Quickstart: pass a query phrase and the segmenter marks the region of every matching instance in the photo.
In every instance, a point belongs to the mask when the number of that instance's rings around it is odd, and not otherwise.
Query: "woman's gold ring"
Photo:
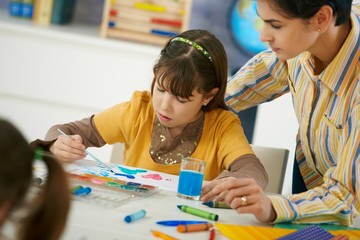
[[[241,198],[240,196],[241,201],[241,205],[244,206],[248,205],[247,204],[247,200],[246,196],[242,196]]]

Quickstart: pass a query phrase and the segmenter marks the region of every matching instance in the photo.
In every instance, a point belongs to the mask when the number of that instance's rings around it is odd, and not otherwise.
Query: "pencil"
[[[151,230],[152,234],[156,237],[160,238],[164,240],[179,240],[176,238],[171,236],[159,231],[155,230]]]

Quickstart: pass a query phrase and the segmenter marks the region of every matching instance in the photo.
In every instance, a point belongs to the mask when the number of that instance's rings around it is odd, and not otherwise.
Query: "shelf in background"
[[[122,40],[107,39],[100,36],[100,26],[81,23],[73,23],[65,25],[57,25],[51,24],[47,26],[38,26],[29,19],[10,16],[6,10],[2,9],[0,11],[0,30],[5,31],[20,33],[28,35],[34,35],[59,40],[75,42],[79,42],[83,44],[94,44],[101,47],[109,48],[118,48],[138,52],[153,54],[160,51],[160,47],[149,44],[145,44],[137,42]]]
[[[31,19],[29,19],[18,17],[10,16],[6,10],[2,9],[1,11],[0,9],[0,20],[2,23],[6,23],[15,27],[30,27],[33,29],[38,29],[39,31],[44,30],[49,31],[54,31],[66,33],[74,33],[86,36],[99,37],[100,33],[98,27],[93,25],[89,25],[77,23],[75,23],[64,25],[56,25],[52,24],[48,26],[39,26],[34,23],[33,23]]]

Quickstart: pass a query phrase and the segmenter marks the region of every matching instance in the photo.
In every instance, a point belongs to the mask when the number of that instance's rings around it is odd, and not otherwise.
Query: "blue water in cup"
[[[177,195],[182,198],[194,200],[199,200],[201,193],[202,186],[204,175],[203,175],[205,167],[205,162],[201,160],[197,159],[191,159],[187,158],[182,160],[182,164],[179,176],[178,189]]]

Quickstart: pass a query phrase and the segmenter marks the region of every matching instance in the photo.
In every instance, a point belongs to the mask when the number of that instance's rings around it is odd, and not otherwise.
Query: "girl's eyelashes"
[[[185,103],[189,101],[189,99],[180,97],[176,96],[178,97],[176,97],[179,102],[181,103]]]
[[[158,87],[157,86],[157,90],[160,92],[165,92],[165,89]]]
[[[179,101],[181,103],[185,103],[189,101],[190,101],[189,98],[182,97],[176,96],[177,101]],[[159,86],[155,87],[157,88],[157,91],[164,93],[164,92],[168,92],[167,90]]]

